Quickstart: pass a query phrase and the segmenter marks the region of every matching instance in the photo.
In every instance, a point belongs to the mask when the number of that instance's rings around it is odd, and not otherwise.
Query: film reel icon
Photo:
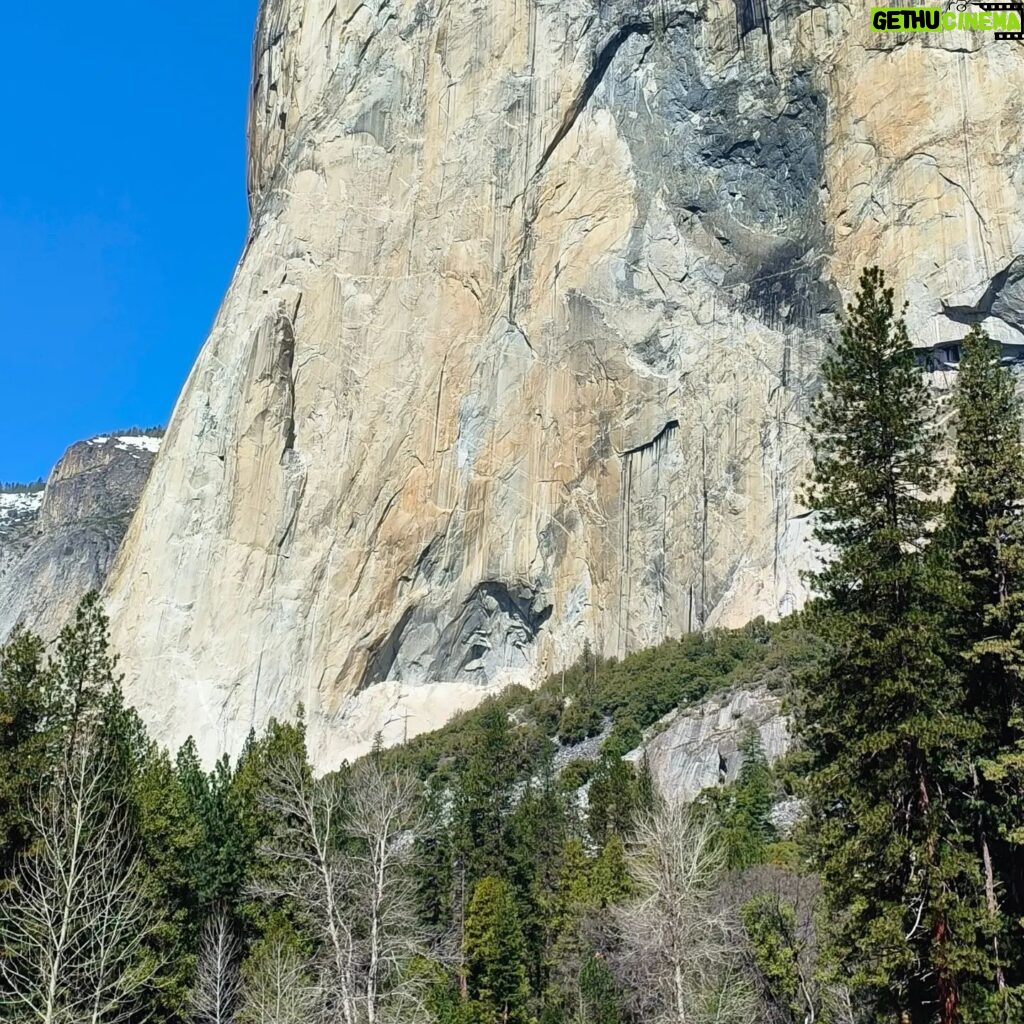
[[[1016,11],[1019,17],[1022,28],[1022,32],[1013,32],[997,31],[994,36],[996,40],[1019,41],[1024,40],[1024,0],[1018,0],[1018,2],[979,2],[979,0],[947,0],[943,6],[945,10],[959,13],[967,12],[972,6],[986,12],[997,12]]]
[[[994,36],[995,40],[1018,41],[1024,40],[1024,2],[1018,0],[1018,2],[979,2],[975,5],[985,12],[999,12],[1016,11],[1023,31],[1017,32],[996,31]],[[964,0],[956,0],[956,10],[969,6]]]

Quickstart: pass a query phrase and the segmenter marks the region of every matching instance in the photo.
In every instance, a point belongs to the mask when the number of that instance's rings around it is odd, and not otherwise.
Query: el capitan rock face
[[[364,748],[379,728],[389,740],[437,723],[495,686],[533,679],[576,658],[587,640],[609,656],[691,629],[783,613],[801,604],[810,526],[796,500],[806,461],[801,432],[832,314],[866,262],[895,271],[921,344],[957,338],[979,317],[1008,343],[1021,338],[1012,295],[998,296],[1000,275],[1024,249],[1021,47],[972,32],[905,36],[870,34],[867,8],[739,0],[649,5],[623,0],[383,0],[264,0],[258,19],[250,125],[251,236],[215,325],[182,393],[151,481],[108,583],[108,603],[131,697],[163,740],[175,744],[194,732],[205,757],[239,746],[248,730],[305,704],[311,749],[321,766]]]

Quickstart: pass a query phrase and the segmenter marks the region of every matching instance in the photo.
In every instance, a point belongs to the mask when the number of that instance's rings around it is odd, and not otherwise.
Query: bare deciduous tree
[[[119,806],[111,806],[104,770],[81,749],[58,771],[54,783],[36,797],[30,816],[38,847],[20,859],[10,888],[0,896],[0,998],[14,1018],[46,1024],[119,1024],[123,1021],[144,1019],[140,999],[158,967],[144,946],[152,932],[152,915],[141,893],[138,866]]]
[[[225,911],[217,910],[206,922],[202,931],[195,986],[192,993],[193,1017],[197,1024],[230,1024],[234,1021],[239,999],[240,982],[239,969],[240,945],[232,930],[229,918]]]
[[[412,777],[383,770],[377,758],[370,758],[357,767],[352,781],[348,815],[348,835],[357,841],[359,852],[351,860],[357,891],[356,903],[360,917],[365,920],[365,966],[366,1016],[368,1024],[376,1024],[385,992],[405,1003],[411,995],[408,985],[402,985],[403,970],[410,960],[423,951],[423,940],[415,913],[416,883],[410,868],[416,839],[423,827],[420,787]]]
[[[417,835],[422,828],[418,785],[413,780],[382,768],[376,758],[369,758],[344,781],[335,776],[314,779],[305,763],[295,758],[277,768],[267,803],[283,827],[266,852],[283,867],[273,882],[262,885],[264,896],[288,896],[301,910],[320,941],[325,1011],[345,1024],[375,1024],[401,1010],[404,1021],[414,1020],[418,1005],[415,988],[405,968],[423,947],[414,912],[414,882],[410,869]]]
[[[716,841],[713,822],[680,802],[663,801],[638,824],[629,864],[640,895],[615,912],[618,947],[613,960],[619,978],[633,998],[640,1019],[655,1024],[739,1024],[756,1020],[756,1000],[740,971],[740,948],[737,934],[722,906],[721,887],[725,869],[724,852]]]
[[[311,1024],[320,1018],[323,1003],[320,987],[308,973],[305,963],[295,950],[280,939],[272,939],[262,945],[246,965],[239,1019],[246,1024]]]

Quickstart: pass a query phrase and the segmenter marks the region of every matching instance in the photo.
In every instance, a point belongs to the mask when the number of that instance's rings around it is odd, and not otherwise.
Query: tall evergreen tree
[[[620,1005],[620,1000],[614,977],[604,957],[599,953],[595,952],[585,961],[580,972],[579,986],[580,1004],[577,1010],[577,1020],[582,1024],[619,1024],[623,1016]]]
[[[30,842],[31,832],[26,814],[30,796],[47,776],[55,758],[55,731],[52,724],[54,710],[51,677],[46,670],[43,641],[38,637],[17,627],[5,646],[0,647],[0,879],[6,877],[13,867],[17,855],[24,851]]]
[[[528,990],[524,960],[526,952],[513,890],[506,881],[488,876],[479,881],[474,890],[467,917],[464,949],[468,987],[474,1021],[478,1024],[526,1024]]]
[[[613,834],[623,837],[629,834],[638,815],[641,811],[641,795],[638,791],[638,777],[632,765],[613,753],[604,752],[593,774],[588,791],[587,827],[594,844],[601,848]]]
[[[768,846],[775,837],[775,831],[770,819],[776,788],[772,771],[767,761],[758,730],[751,728],[743,738],[740,747],[743,759],[736,783],[725,791],[721,802],[722,840],[727,852],[729,868],[742,869],[765,861]]]
[[[68,754],[73,752],[82,731],[89,728],[101,716],[104,699],[119,685],[119,678],[115,675],[117,659],[109,647],[108,621],[97,593],[91,591],[79,604],[73,621],[62,629],[50,665],[56,702],[65,732],[64,743]]]
[[[550,973],[552,947],[557,937],[553,919],[553,909],[559,885],[562,858],[569,826],[569,819],[565,796],[558,787],[549,751],[538,778],[530,781],[512,813],[509,828],[510,849],[507,870],[509,879],[517,891],[520,921],[527,946],[528,976],[533,993],[541,995],[546,987]]]
[[[150,744],[125,787],[137,851],[140,858],[140,876],[149,911],[151,930],[147,944],[153,961],[159,965],[152,978],[150,1005],[157,1020],[176,1020],[186,1013],[195,966],[195,954],[199,944],[201,920],[198,912],[194,865],[201,838],[199,823],[189,806],[179,779],[168,755],[154,744]]]
[[[455,826],[457,838],[458,873],[464,872],[470,885],[488,874],[499,875],[503,873],[508,859],[509,838],[507,828],[517,774],[515,742],[505,708],[496,702],[484,712],[480,734],[463,762],[455,788]]]
[[[1000,1002],[1009,999],[1009,988],[1024,983],[1020,927],[1011,923],[1024,917],[1024,696],[1024,444],[1022,440],[1022,411],[1011,372],[1000,364],[1001,349],[976,325],[964,340],[954,398],[957,431],[955,489],[946,509],[943,541],[955,570],[958,588],[947,629],[960,653],[967,710],[979,727],[971,757],[969,789],[992,933],[993,966]]]
[[[940,481],[939,442],[923,380],[883,271],[873,267],[862,274],[855,304],[847,307],[839,342],[823,364],[824,391],[814,404],[810,425],[814,467],[807,501],[817,517],[815,535],[826,553],[826,565],[810,578],[820,597],[811,615],[831,650],[805,691],[804,736],[814,761],[809,788],[821,871],[836,919],[836,942],[841,961],[852,966],[852,983],[868,991],[880,1014],[906,1022],[959,1021],[962,980],[985,968],[978,954],[983,917],[975,859],[954,816],[949,795],[963,775],[961,747],[971,732],[942,640],[942,610],[949,578],[926,548],[939,507],[934,497]]]

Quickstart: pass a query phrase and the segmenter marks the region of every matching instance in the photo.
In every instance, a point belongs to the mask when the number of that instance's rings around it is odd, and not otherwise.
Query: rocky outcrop
[[[611,656],[686,630],[785,613],[800,604],[809,525],[796,500],[806,461],[801,431],[831,317],[864,263],[877,262],[899,275],[915,336],[928,346],[961,335],[966,311],[1017,338],[1015,260],[1024,250],[1020,47],[979,33],[871,34],[867,9],[807,0],[642,2],[635,0],[382,0],[264,0],[258,17],[249,132],[250,237],[221,311],[180,398],[152,479],[111,576],[107,595],[130,694],[161,738],[175,744],[194,731],[205,757],[240,745],[249,728],[305,705],[312,753],[323,766],[366,745],[377,718],[349,712],[418,688],[408,732],[441,723],[457,704],[513,680],[528,682],[576,658],[587,640]]]
[[[44,490],[28,494],[0,494],[0,639],[4,638],[20,622],[49,639],[56,635],[85,594],[102,586],[148,477],[161,439],[140,434],[95,438],[72,445],[53,469]]]
[[[693,801],[703,790],[736,781],[743,762],[742,743],[750,731],[757,731],[766,759],[772,764],[789,750],[791,743],[791,722],[784,712],[780,696],[762,685],[711,698],[693,707],[674,711],[660,722],[641,747],[626,757],[634,763],[646,755],[654,778],[662,792],[684,801]]]
[[[31,490],[22,489],[7,491],[0,490],[0,587],[9,572],[31,545],[36,535],[39,512],[43,497],[43,488],[38,486]]]

